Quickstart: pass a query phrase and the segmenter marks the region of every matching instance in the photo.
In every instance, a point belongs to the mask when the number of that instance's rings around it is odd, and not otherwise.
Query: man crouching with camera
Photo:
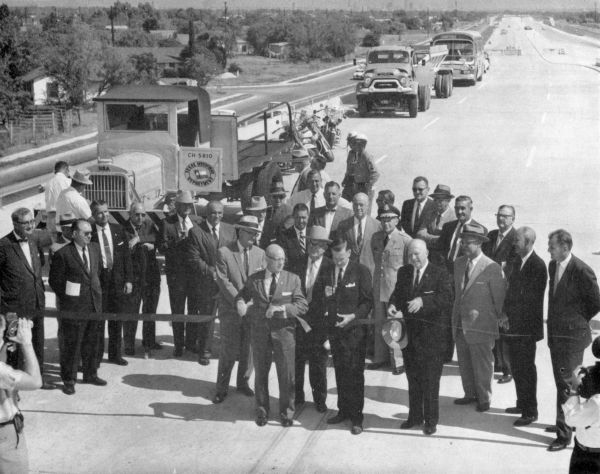
[[[593,366],[587,367],[578,367],[569,378],[565,380],[569,384],[568,399],[562,406],[565,414],[565,420],[568,425],[576,428],[575,444],[570,462],[569,473],[574,474],[600,472],[600,361]],[[600,358],[600,336],[593,341],[592,351],[596,359]]]
[[[13,314],[6,316],[0,313],[0,332],[3,336],[0,340],[0,472],[28,472],[28,455],[23,430],[24,423],[22,415],[17,405],[18,390],[34,390],[40,388],[42,384],[42,380],[39,367],[32,344],[32,322],[26,319],[18,318]],[[23,370],[15,370],[6,364],[7,350],[16,350],[20,350],[23,363]]]

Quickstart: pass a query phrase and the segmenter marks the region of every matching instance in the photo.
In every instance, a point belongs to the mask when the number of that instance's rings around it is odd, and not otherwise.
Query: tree
[[[180,76],[191,78],[198,80],[198,85],[204,86],[214,77],[221,72],[221,69],[215,58],[213,53],[203,48],[199,53],[186,59],[183,65],[180,69]]]
[[[135,70],[132,63],[115,49],[110,47],[107,47],[102,50],[99,64],[100,66],[96,74],[102,81],[98,88],[98,95],[112,87],[118,85],[128,84],[132,82],[135,76]]]
[[[142,27],[145,32],[148,33],[152,30],[156,30],[160,28],[159,27],[158,20],[154,17],[149,17],[144,20],[142,24]]]
[[[380,45],[380,35],[376,35],[375,33],[367,33],[363,38],[361,45],[365,47],[375,47]]]
[[[132,55],[131,58],[135,72],[135,82],[139,84],[157,84],[159,77],[159,72],[156,57],[151,53],[143,53],[136,55]]]

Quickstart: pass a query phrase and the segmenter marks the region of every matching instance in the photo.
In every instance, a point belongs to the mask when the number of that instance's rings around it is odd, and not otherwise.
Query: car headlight
[[[401,76],[399,80],[400,84],[402,87],[406,87],[408,84],[408,77],[406,76]]]
[[[366,76],[364,80],[364,84],[367,88],[371,83],[372,81],[372,77],[370,76]]]

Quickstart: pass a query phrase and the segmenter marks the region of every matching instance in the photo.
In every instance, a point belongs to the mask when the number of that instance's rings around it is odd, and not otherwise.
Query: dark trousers
[[[268,416],[270,407],[268,384],[270,367],[274,358],[279,386],[279,413],[281,417],[293,419],[295,407],[295,321],[290,319],[270,319],[262,318],[251,321],[251,344],[255,370],[255,394],[257,415]]]
[[[299,324],[296,329],[295,379],[295,397],[296,401],[305,400],[304,391],[304,379],[306,362],[308,361],[309,371],[309,380],[312,391],[313,401],[316,403],[325,403],[327,395],[327,383],[326,368],[328,355],[323,345],[314,336],[313,331],[306,333]]]
[[[97,375],[97,347],[98,335],[97,333],[99,326],[97,321],[89,320],[82,320],[62,319],[60,322],[60,329],[63,342],[61,349],[60,358],[61,378],[65,384],[74,384],[77,377],[77,368],[81,357],[83,369],[83,377],[88,378]],[[90,304],[89,313],[95,312],[93,308]]]
[[[569,474],[591,474],[600,472],[600,453],[597,452],[593,453],[583,450],[576,439],[576,442],[572,452],[569,469]]]
[[[196,292],[190,278],[181,277],[183,278],[174,279],[173,283],[168,283],[170,306],[172,314],[185,314],[186,300],[187,302],[188,314],[196,314],[198,305],[197,300],[195,296]],[[198,323],[194,323],[172,322],[175,351],[183,350],[184,345],[189,348],[195,348],[198,335]]]
[[[353,424],[362,424],[364,403],[364,373],[366,350],[366,329],[362,326],[355,326],[348,329],[331,328],[329,337],[333,359],[338,396],[338,409],[340,414],[349,418]]]
[[[236,384],[238,388],[248,385],[248,377],[252,374],[253,366],[250,345],[250,327],[248,318],[241,318],[234,312],[224,312],[219,315],[220,323],[220,344],[221,342],[217,379],[217,385],[216,389],[218,394],[227,394],[232,371],[236,360],[239,359],[237,371]]]
[[[121,311],[121,298],[115,288],[111,273],[106,270],[102,270],[100,278],[102,290],[102,311],[106,313],[117,313]],[[108,360],[114,360],[122,357],[122,333],[123,321],[108,321]],[[98,339],[97,346],[97,363],[100,364],[104,353],[105,321],[98,321],[97,335]]]
[[[500,337],[495,341],[495,345],[493,350],[494,358],[494,367],[495,371],[503,372],[503,375],[511,375],[511,365],[510,361],[509,348],[506,336],[500,333]]]
[[[572,428],[565,423],[565,417],[562,406],[568,398],[567,392],[569,388],[568,384],[564,381],[564,377],[568,377],[572,374],[576,367],[582,364],[584,351],[572,352],[564,352],[551,349],[550,352],[555,383],[557,390],[557,407],[556,418],[557,440],[569,443],[572,437]]]
[[[126,311],[130,313],[139,313],[141,303],[142,307],[142,313],[147,314],[154,314],[157,308],[160,294],[160,287],[154,287],[150,286],[145,288],[134,287],[132,294],[128,297],[126,305]],[[135,338],[137,330],[138,321],[123,321],[124,347],[132,352],[135,348]],[[155,343],[155,327],[156,325],[154,321],[144,321],[142,329],[142,344],[145,350],[151,350]]]
[[[190,341],[190,345],[186,341],[186,346],[191,347],[196,347],[200,358],[210,358],[212,354],[212,342],[214,331],[214,319],[207,322],[197,323],[197,335],[196,340]],[[197,314],[206,315],[211,315],[215,309],[216,301],[213,294],[199,295]]]
[[[521,409],[523,416],[538,416],[537,399],[536,393],[537,387],[537,371],[535,363],[536,345],[535,337],[532,336],[528,337],[506,337],[506,341],[508,345],[510,358],[513,362],[512,367],[517,397],[517,401],[516,406]]]
[[[439,418],[439,389],[443,366],[443,354],[434,354],[420,353],[414,349],[406,349],[403,351],[406,373],[408,382],[409,400],[409,409],[408,420],[418,424],[424,421],[431,425],[437,425]]]

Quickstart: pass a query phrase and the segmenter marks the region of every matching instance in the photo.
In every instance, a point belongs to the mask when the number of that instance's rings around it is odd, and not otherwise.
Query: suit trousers
[[[402,351],[391,349],[385,342],[382,335],[382,327],[387,318],[388,303],[382,302],[378,302],[374,304],[373,317],[376,322],[373,327],[374,337],[374,351],[373,362],[375,363],[390,362],[392,368],[404,367],[403,355]]]
[[[413,349],[404,349],[404,360],[408,382],[409,400],[409,409],[408,420],[417,423],[425,422],[432,425],[436,425],[439,420],[439,394],[440,380],[443,368],[443,354],[429,354]]]
[[[537,399],[536,393],[537,389],[537,371],[535,363],[536,345],[535,337],[531,336],[527,337],[508,337],[504,338],[508,345],[510,358],[513,362],[512,367],[517,397],[516,407],[521,408],[523,416],[538,416]]]
[[[600,453],[596,452],[592,453],[582,449],[576,438],[576,442],[572,454],[569,467],[569,474],[587,474],[600,472]]]
[[[189,345],[186,340],[186,346],[190,347],[190,345],[198,349],[199,358],[210,358],[212,354],[212,342],[214,331],[214,319],[210,320],[210,321],[197,324],[196,342],[192,341]],[[198,307],[197,314],[210,315],[214,313],[216,301],[215,296],[211,294],[209,295],[202,295],[198,300]]]
[[[111,275],[109,271],[105,269],[102,270],[100,278],[102,290],[102,311],[108,313],[118,313],[121,309],[121,299],[118,295],[113,283]],[[122,357],[122,333],[123,321],[108,321],[108,360],[114,360]],[[105,321],[97,321],[98,328],[97,333],[98,338],[97,347],[97,364],[99,366],[104,354]]]
[[[97,375],[97,353],[98,332],[99,328],[98,321],[86,320],[62,319],[60,327],[63,343],[61,349],[60,358],[61,378],[65,384],[75,384],[77,377],[77,370],[80,358],[82,362],[84,378],[89,378]],[[91,313],[95,312],[91,301],[87,311]]]
[[[253,358],[255,366],[255,394],[257,415],[268,416],[269,412],[269,393],[268,384],[270,367],[274,358],[276,367],[279,387],[279,413],[281,417],[293,419],[295,408],[295,322],[291,319],[252,319],[250,323],[251,331],[251,343]]]
[[[169,282],[168,285],[170,306],[172,314],[185,314],[186,304],[186,300],[188,314],[193,314],[197,313],[197,303],[196,292],[190,278],[183,277],[175,279],[173,283]],[[183,350],[185,344],[189,348],[196,348],[196,344],[198,331],[198,323],[193,323],[173,322],[172,325],[175,351]],[[189,345],[193,340],[193,345]]]
[[[330,329],[329,336],[333,360],[338,396],[338,409],[340,414],[349,418],[353,424],[362,424],[364,403],[364,373],[366,350],[366,330],[364,326],[353,326],[347,329],[334,328]]]
[[[510,360],[510,355],[509,348],[506,336],[501,333],[499,339],[495,340],[495,345],[493,350],[494,358],[495,358],[494,367],[495,371],[499,371],[503,373],[503,375],[510,375],[512,372]]]
[[[242,318],[234,311],[232,312],[224,312],[219,316],[220,322],[220,355],[219,359],[216,390],[218,394],[227,394],[232,371],[235,361],[239,359],[236,381],[237,387],[240,388],[248,384],[248,380],[253,370],[253,364],[250,346],[250,324],[248,318]]]
[[[566,442],[570,442],[572,438],[572,428],[565,423],[565,417],[562,406],[568,398],[568,394],[569,385],[564,381],[564,377],[572,374],[576,367],[582,364],[584,351],[568,352],[561,351],[551,348],[550,352],[554,378],[557,391],[557,405],[556,417],[557,439]]]
[[[295,398],[296,402],[305,400],[304,388],[305,370],[306,363],[308,360],[309,372],[309,380],[312,392],[313,400],[316,403],[325,403],[327,395],[327,374],[326,374],[328,354],[322,343],[315,337],[313,331],[306,333],[299,324],[296,329],[295,379]]]
[[[160,293],[160,287],[147,286],[143,288],[138,287],[134,287],[132,294],[127,296],[126,312],[135,313],[139,313],[141,303],[142,307],[142,313],[147,314],[155,314],[157,309]],[[138,321],[125,321],[123,324],[123,329],[124,347],[132,352],[135,348],[135,339],[138,325]],[[142,345],[145,350],[151,350],[156,342],[155,335],[155,329],[156,323],[153,321],[144,321],[142,329]]]
[[[493,376],[493,355],[492,350],[494,343],[493,339],[485,342],[473,344],[467,343],[461,328],[458,328],[456,335],[456,345],[458,361],[463,388],[466,397],[477,398],[479,404],[490,403],[491,399],[491,383]]]

